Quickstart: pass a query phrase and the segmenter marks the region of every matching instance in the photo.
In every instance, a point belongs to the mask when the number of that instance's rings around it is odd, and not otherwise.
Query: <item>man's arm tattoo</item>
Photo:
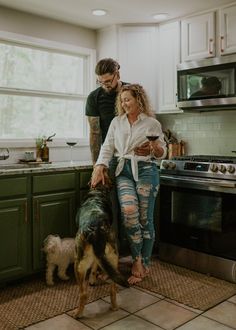
[[[100,152],[102,138],[100,125],[100,121],[99,117],[90,117],[89,115],[88,120],[90,127],[90,148],[93,164],[95,164],[99,155],[99,150]]]

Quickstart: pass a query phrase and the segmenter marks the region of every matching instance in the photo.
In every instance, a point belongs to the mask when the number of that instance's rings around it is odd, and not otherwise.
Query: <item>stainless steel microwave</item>
[[[177,70],[177,104],[179,108],[188,111],[204,111],[217,110],[236,109],[236,55],[231,56],[227,56],[220,58],[214,58],[197,61],[186,62],[178,65]]]

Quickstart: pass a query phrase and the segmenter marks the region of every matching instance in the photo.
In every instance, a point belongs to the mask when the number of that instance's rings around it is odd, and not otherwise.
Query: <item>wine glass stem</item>
[[[73,157],[72,159],[73,152],[72,154],[73,148],[74,147],[70,146],[70,162],[73,163]]]
[[[149,142],[150,148],[151,159],[154,160],[155,159],[153,155],[153,147],[151,143],[152,142]]]

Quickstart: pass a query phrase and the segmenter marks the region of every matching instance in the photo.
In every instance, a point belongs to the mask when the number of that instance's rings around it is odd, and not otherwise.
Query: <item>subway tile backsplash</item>
[[[213,155],[232,156],[236,156],[236,154],[232,153],[232,150],[236,150],[236,110],[229,111],[219,111],[195,113],[165,114],[157,115],[157,119],[161,122],[163,130],[169,129],[179,140],[185,141],[185,153],[189,155],[206,154]]]

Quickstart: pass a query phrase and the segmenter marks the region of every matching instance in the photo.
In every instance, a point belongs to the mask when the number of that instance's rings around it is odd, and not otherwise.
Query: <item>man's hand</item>
[[[96,165],[94,168],[91,179],[91,187],[94,188],[96,187],[98,183],[102,182],[103,186],[105,183],[104,171],[106,167],[103,165]]]

